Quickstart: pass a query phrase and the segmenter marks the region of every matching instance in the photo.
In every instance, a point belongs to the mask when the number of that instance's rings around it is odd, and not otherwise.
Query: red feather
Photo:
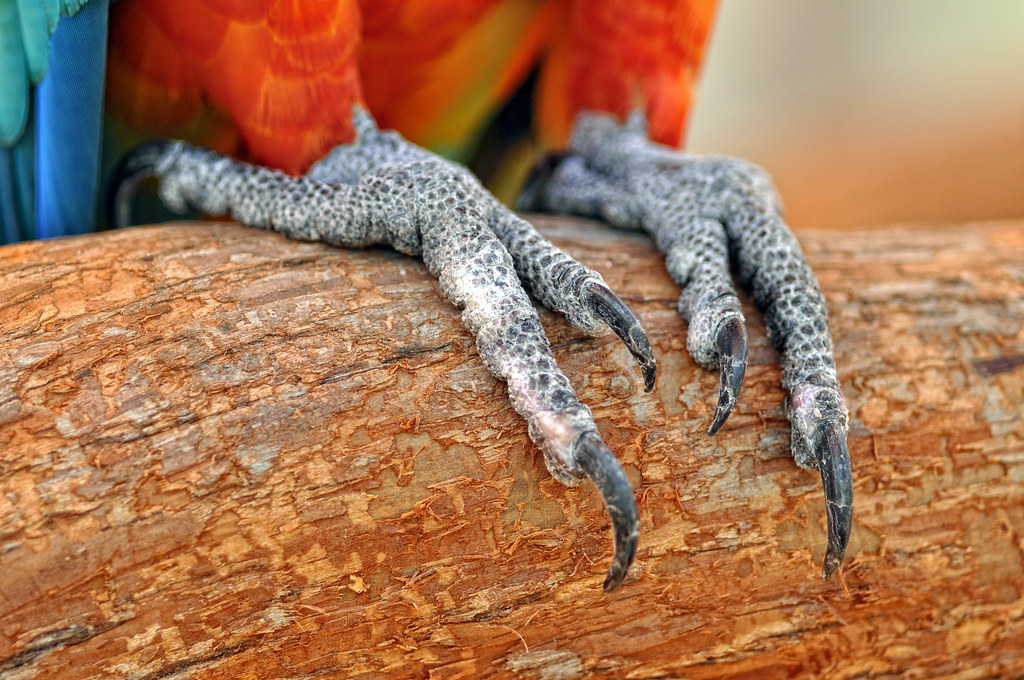
[[[712,0],[219,0],[120,0],[112,9],[108,102],[129,124],[153,134],[180,136],[204,122],[201,142],[292,173],[302,172],[334,145],[352,140],[351,106],[365,102],[380,122],[429,142],[432,130],[445,127],[446,115],[470,128],[478,127],[526,77],[534,64],[543,61],[536,119],[543,137],[552,145],[563,144],[573,117],[581,109],[606,111],[622,117],[638,105],[645,107],[654,139],[671,145],[680,143],[715,4]],[[220,112],[219,119],[238,131],[236,135],[210,123],[209,110]],[[498,67],[483,64],[496,54],[502,60]],[[503,20],[518,31],[501,33]]]

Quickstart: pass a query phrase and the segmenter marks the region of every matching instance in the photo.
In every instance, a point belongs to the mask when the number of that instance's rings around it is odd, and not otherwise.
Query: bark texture
[[[684,354],[686,327],[675,311],[678,291],[648,240],[584,222],[536,220],[551,238],[596,270],[637,310],[659,355],[657,388],[646,395],[632,360],[614,336],[585,338],[552,312],[542,315],[560,362],[637,488],[642,525],[639,553],[625,585],[608,597],[600,591],[612,545],[600,500],[590,486],[569,489],[550,479],[501,385],[485,371],[456,309],[442,301],[421,263],[387,250],[345,251],[227,224],[188,224],[146,228],[0,248],[0,678],[294,678],[327,675],[374,678],[955,677],[1013,677],[1024,671],[1024,225],[999,224],[798,234],[830,303],[837,362],[851,412],[850,448],[855,480],[854,531],[841,583],[819,581],[825,538],[821,481],[791,461],[778,362],[758,315],[747,305],[751,352],[745,390],[728,424],[712,439],[705,435],[717,397],[717,375],[699,368]]]

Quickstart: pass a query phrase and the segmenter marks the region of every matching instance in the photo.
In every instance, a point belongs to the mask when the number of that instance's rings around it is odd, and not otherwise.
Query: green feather
[[[49,48],[49,38],[52,32],[48,25],[47,15],[43,5],[39,1],[27,0],[18,0],[18,12],[20,16],[22,44],[28,67],[30,80],[33,84],[37,84],[46,72]]]
[[[54,31],[60,18],[75,15],[88,0],[0,0],[0,145],[9,146],[15,143],[24,132],[29,107],[30,85],[37,84],[45,75],[48,63],[50,37]]]
[[[28,75],[24,50],[22,45],[20,20],[17,7],[12,0],[0,0],[0,84],[0,144],[8,146],[14,143],[21,135],[27,122],[28,108]]]

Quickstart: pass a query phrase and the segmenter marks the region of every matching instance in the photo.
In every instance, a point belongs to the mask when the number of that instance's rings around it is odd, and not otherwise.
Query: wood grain
[[[608,597],[600,591],[611,546],[607,519],[591,487],[565,488],[550,478],[503,389],[483,368],[459,317],[418,262],[387,250],[343,251],[225,223],[151,227],[0,248],[0,678],[294,678],[327,675],[370,678],[1009,677],[1024,673],[1024,223],[799,233],[830,302],[839,369],[851,410],[850,446],[855,480],[855,527],[842,584],[817,578],[825,541],[820,481],[791,462],[778,363],[757,314],[748,309],[752,361],[737,409],[716,438],[704,435],[717,396],[716,377],[696,367],[684,352],[685,325],[675,313],[676,288],[648,240],[588,223],[537,219],[548,235],[605,276],[638,312],[657,352],[661,372],[654,392],[645,395],[627,352],[613,337],[586,338],[549,311],[542,315],[559,360],[634,482],[642,514],[641,548],[626,584]]]

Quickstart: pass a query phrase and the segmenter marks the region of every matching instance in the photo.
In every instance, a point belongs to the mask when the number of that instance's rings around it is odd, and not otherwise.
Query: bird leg
[[[602,219],[616,227],[645,230],[665,255],[667,270],[682,288],[678,309],[689,324],[687,349],[695,361],[706,368],[720,370],[721,384],[717,408],[708,432],[713,435],[727,419],[739,395],[747,362],[747,339],[742,310],[730,276],[730,259],[765,318],[769,336],[782,355],[783,385],[789,393],[787,413],[792,425],[792,453],[799,467],[819,469],[825,490],[828,544],[822,574],[826,581],[835,575],[845,554],[852,521],[852,476],[846,441],[848,416],[837,375],[827,323],[827,309],[821,290],[796,240],[782,220],[778,199],[768,176],[757,167],[737,159],[686,154],[649,141],[643,114],[634,114],[624,126],[608,115],[583,113],[576,119],[568,152],[542,162],[525,189],[519,208],[578,214]]]
[[[611,326],[639,363],[647,391],[653,387],[656,371],[653,352],[636,316],[606,285],[599,274],[573,260],[491,196],[464,167],[442,159],[404,140],[397,133],[381,131],[367,112],[354,111],[355,142],[335,148],[302,178],[247,164],[180,142],[158,142],[141,147],[124,159],[115,178],[114,224],[128,223],[132,190],[143,177],[157,176],[161,199],[170,207],[184,211],[189,205],[211,214],[229,214],[245,225],[275,230],[289,237],[353,248],[385,243],[406,254],[421,257],[447,299],[463,310],[461,318],[474,335],[479,354],[492,374],[506,382],[513,407],[527,420],[530,437],[542,449],[548,470],[563,484],[576,485],[589,478],[598,488],[613,524],[614,556],[603,590],[610,592],[621,584],[635,553],[639,522],[633,491],[619,461],[602,441],[589,408],[581,403],[557,364],[527,290],[548,307],[563,312],[574,325],[591,334]]]

